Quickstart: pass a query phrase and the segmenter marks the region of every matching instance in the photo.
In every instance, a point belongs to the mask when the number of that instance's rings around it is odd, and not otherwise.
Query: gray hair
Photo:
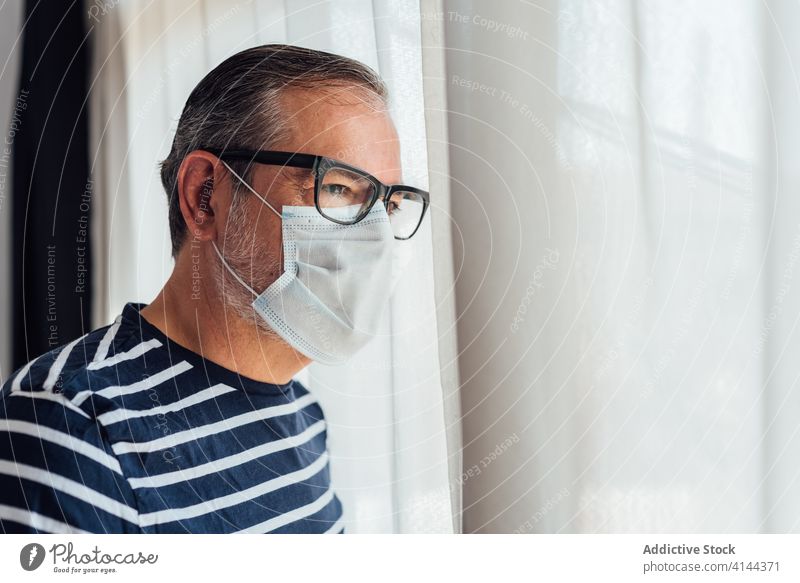
[[[371,68],[355,60],[326,52],[282,44],[270,44],[247,49],[228,58],[206,75],[191,92],[180,117],[170,153],[160,166],[161,180],[168,197],[170,230],[173,258],[177,255],[186,237],[187,228],[180,209],[177,182],[178,171],[185,156],[194,150],[206,148],[249,149],[267,149],[287,136],[290,128],[280,107],[280,98],[284,90],[291,88],[320,89],[335,87],[360,88],[375,95],[385,104],[388,100],[388,91],[383,81]],[[250,163],[246,161],[231,161],[229,165],[241,176],[247,179]],[[236,204],[240,186],[237,182],[233,197]]]

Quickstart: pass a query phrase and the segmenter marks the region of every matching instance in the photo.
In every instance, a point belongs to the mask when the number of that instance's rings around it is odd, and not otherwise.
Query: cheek
[[[268,211],[267,213],[262,213],[257,221],[254,248],[254,260],[263,261],[268,266],[270,274],[276,278],[283,273],[283,242],[281,224],[281,220],[272,213]]]
[[[285,272],[284,271],[283,236],[281,230],[280,223],[271,235],[268,241],[269,255],[271,262],[271,267],[275,272],[276,278]]]

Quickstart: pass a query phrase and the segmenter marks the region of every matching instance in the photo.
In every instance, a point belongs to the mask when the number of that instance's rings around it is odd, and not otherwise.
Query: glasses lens
[[[392,193],[389,198],[389,202],[387,206],[387,211],[395,238],[406,239],[412,236],[421,222],[425,206],[423,196],[417,192],[400,190]]]
[[[334,166],[326,170],[320,179],[320,186],[318,202],[320,212],[327,218],[341,222],[354,222],[364,213],[375,195],[376,185],[363,175],[348,169]]]

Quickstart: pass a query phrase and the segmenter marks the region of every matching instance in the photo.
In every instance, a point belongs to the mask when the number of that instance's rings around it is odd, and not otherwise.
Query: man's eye
[[[391,215],[397,213],[401,212],[401,210],[400,206],[396,201],[392,200],[390,200],[387,206],[387,214]]]
[[[322,186],[326,193],[335,197],[341,197],[350,194],[349,189],[347,186],[339,184],[327,184]]]

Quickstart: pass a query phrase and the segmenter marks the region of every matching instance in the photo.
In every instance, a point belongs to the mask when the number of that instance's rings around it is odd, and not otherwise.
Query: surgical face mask
[[[399,273],[391,268],[396,245],[403,241],[395,241],[385,206],[377,202],[364,219],[353,225],[340,225],[322,217],[314,206],[283,206],[281,214],[233,171],[228,169],[282,220],[284,273],[261,293],[251,288],[226,262],[216,243],[212,243],[223,265],[255,297],[252,307],[280,337],[297,350],[315,361],[331,365],[343,363],[364,346],[377,332],[380,318]],[[342,218],[353,215],[342,208]]]

